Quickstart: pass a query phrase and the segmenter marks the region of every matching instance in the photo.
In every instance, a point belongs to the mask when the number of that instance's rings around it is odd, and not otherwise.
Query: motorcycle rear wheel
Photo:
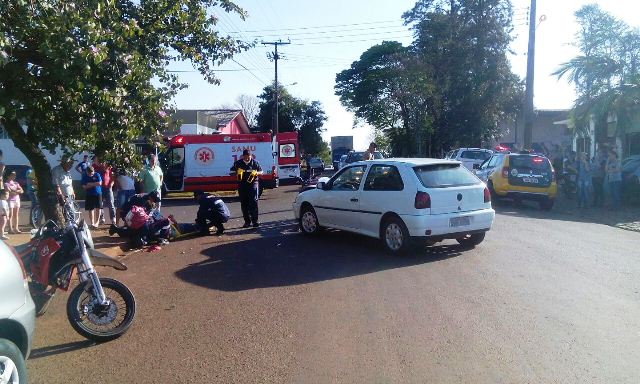
[[[117,338],[126,332],[132,323],[135,316],[135,298],[129,289],[123,284],[116,280],[108,278],[99,278],[109,304],[104,306],[96,302],[92,286],[90,281],[80,284],[71,292],[67,304],[67,316],[74,330],[86,338],[98,342],[106,342]]]

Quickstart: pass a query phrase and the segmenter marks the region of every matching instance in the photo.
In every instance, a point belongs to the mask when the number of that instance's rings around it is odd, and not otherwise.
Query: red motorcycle
[[[67,200],[64,205],[65,227],[61,228],[53,221],[49,220],[34,233],[30,242],[16,248],[31,279],[30,290],[35,303],[38,317],[44,314],[52,297],[58,289],[68,291],[75,270],[80,283],[72,290],[67,302],[67,316],[73,328],[80,334],[89,339],[100,342],[112,340],[124,334],[131,324],[135,315],[135,298],[129,289],[119,281],[108,278],[99,278],[94,268],[96,265],[112,267],[117,270],[127,270],[126,266],[118,261],[95,250],[92,237],[88,227],[82,219],[77,223],[73,200]]]

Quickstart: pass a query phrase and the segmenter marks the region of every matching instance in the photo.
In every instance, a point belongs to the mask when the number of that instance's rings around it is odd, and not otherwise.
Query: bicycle
[[[30,223],[32,227],[37,229],[42,225],[44,221],[44,216],[39,202],[36,198],[32,203],[30,211]],[[71,203],[70,210],[74,217],[74,222],[79,223],[81,217],[80,208],[76,201],[70,197],[65,197],[64,200],[65,204],[68,200]]]

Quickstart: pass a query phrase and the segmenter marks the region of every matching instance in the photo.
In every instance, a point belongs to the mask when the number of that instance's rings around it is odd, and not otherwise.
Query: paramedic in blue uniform
[[[259,176],[263,173],[260,164],[254,159],[253,159],[249,150],[245,149],[242,154],[242,158],[234,163],[230,170],[238,176],[238,192],[241,202],[241,207],[244,219],[244,223],[243,228],[247,228],[251,226],[255,227],[259,226],[258,218]]]

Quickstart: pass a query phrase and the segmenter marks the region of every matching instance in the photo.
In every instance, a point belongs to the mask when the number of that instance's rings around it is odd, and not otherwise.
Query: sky
[[[385,40],[394,40],[409,46],[412,40],[412,33],[402,22],[402,14],[413,7],[415,0],[297,0],[236,0],[237,4],[248,12],[248,16],[244,21],[232,14],[219,13],[219,28],[221,32],[245,40],[271,42],[281,40],[291,44],[279,46],[278,81],[294,96],[312,101],[317,100],[321,102],[328,118],[323,137],[328,143],[331,136],[353,135],[355,149],[364,150],[372,137],[371,127],[364,125],[354,126],[353,114],[347,111],[334,93],[335,76],[359,58],[365,50]],[[573,87],[564,80],[550,74],[560,65],[579,53],[572,45],[578,27],[575,22],[574,12],[585,4],[598,3],[600,7],[634,27],[640,27],[640,2],[633,0],[586,1],[582,0],[537,0],[537,17],[544,15],[544,21],[538,23],[536,33],[534,104],[537,109],[557,109],[570,108],[575,97]],[[274,82],[274,64],[267,56],[274,46],[258,44],[252,49],[236,56],[219,67],[220,86],[209,84],[186,63],[173,64],[171,69],[180,71],[179,78],[190,86],[178,94],[174,100],[178,109],[209,109],[236,105],[238,96],[242,94],[258,96],[264,87]],[[514,52],[510,57],[513,71],[523,79],[526,74],[529,0],[512,0],[514,11],[514,40],[511,47]]]

